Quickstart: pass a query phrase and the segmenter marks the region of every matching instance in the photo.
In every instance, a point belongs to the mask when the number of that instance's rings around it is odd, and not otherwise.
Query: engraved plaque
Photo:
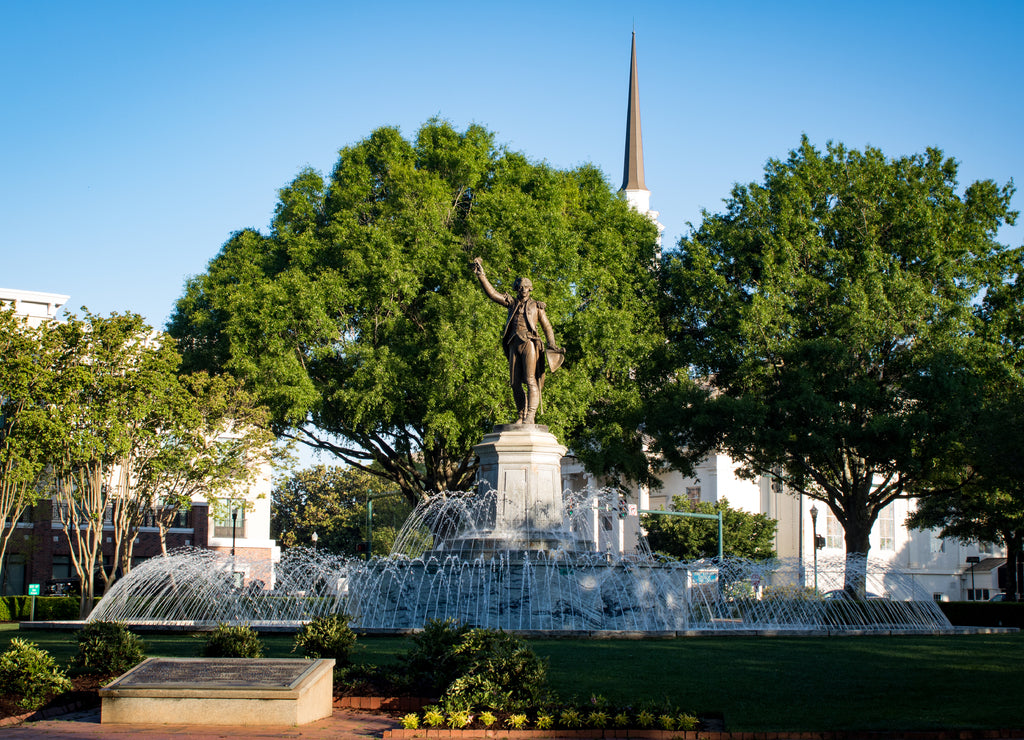
[[[146,661],[111,684],[107,688],[135,689],[146,688],[162,688],[170,685],[203,689],[246,687],[265,690],[291,690],[315,665],[315,661],[298,659],[164,658],[153,658]]]

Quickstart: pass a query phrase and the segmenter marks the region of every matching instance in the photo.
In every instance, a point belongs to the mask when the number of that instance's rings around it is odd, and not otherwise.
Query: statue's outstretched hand
[[[476,256],[469,264],[470,269],[475,273],[479,275],[483,274],[482,258]]]

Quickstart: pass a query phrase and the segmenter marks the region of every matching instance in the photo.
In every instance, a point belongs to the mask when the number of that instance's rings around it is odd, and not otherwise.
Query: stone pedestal
[[[567,534],[563,530],[561,460],[567,449],[542,425],[497,425],[474,449],[479,458],[478,487],[481,492],[492,490],[497,492],[492,530],[486,538],[502,542],[505,549],[522,550],[554,550],[568,544]]]

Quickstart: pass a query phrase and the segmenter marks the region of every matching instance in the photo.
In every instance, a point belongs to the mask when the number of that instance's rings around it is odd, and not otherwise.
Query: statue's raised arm
[[[508,309],[508,315],[502,334],[502,344],[509,366],[509,379],[518,412],[515,424],[533,424],[542,404],[541,393],[544,382],[546,356],[553,373],[560,365],[565,351],[557,347],[552,327],[547,317],[545,304],[531,298],[532,282],[526,277],[517,278],[514,284],[515,296],[498,292],[487,279],[480,257],[476,257],[470,264],[470,268],[477,277],[485,293],[490,299]],[[537,329],[542,330],[547,343],[547,348]]]

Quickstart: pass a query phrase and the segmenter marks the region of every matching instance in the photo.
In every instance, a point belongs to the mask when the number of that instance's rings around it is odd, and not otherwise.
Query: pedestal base
[[[495,490],[497,494],[492,532],[460,544],[465,549],[481,552],[499,543],[502,549],[535,550],[555,550],[570,543],[563,526],[561,460],[567,449],[542,425],[510,424],[497,426],[474,448],[479,458],[478,486],[481,491]]]

